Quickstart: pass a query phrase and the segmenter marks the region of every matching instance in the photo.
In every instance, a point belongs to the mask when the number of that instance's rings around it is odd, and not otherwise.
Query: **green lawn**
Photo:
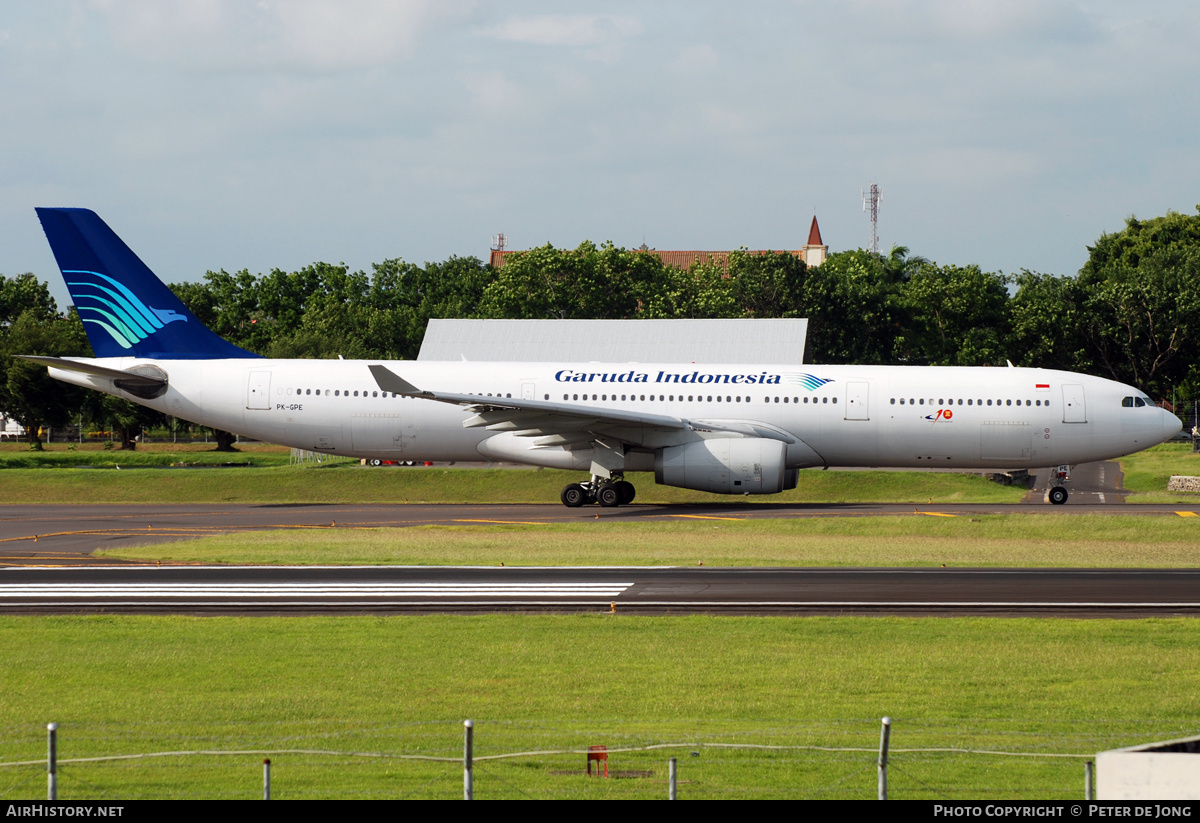
[[[436,526],[399,529],[339,528],[231,534],[188,541],[102,551],[103,556],[171,562],[278,564],[531,565],[646,565],[795,566],[1117,567],[1200,567],[1200,517],[1031,514],[970,517],[943,517],[915,514],[883,517],[808,517],[744,520],[667,516],[630,523],[599,520],[573,524]]]
[[[1200,503],[1200,494],[1167,492],[1167,485],[1171,475],[1200,475],[1200,453],[1193,453],[1191,443],[1169,443],[1160,445],[1120,460],[1126,488],[1131,491],[1127,502],[1168,503]]]
[[[571,752],[481,762],[475,776],[479,798],[605,798],[664,797],[666,758],[680,757],[683,798],[789,797],[871,798],[875,790],[874,754],[882,715],[893,717],[891,791],[893,798],[1061,798],[1082,796],[1082,760],[1014,754],[1089,755],[1108,748],[1196,733],[1200,706],[1200,624],[1193,620],[1071,620],[558,616],[553,615],[306,618],[5,617],[0,625],[0,763],[33,760],[34,765],[0,768],[0,792],[10,798],[45,796],[45,722],[60,723],[60,799],[124,799],[150,797],[253,798],[260,791],[261,759],[271,756],[275,797],[460,797],[461,769],[456,764],[400,759],[398,755],[461,757],[462,718],[475,720],[477,756],[534,751]],[[599,781],[583,778],[583,749],[595,744],[656,750],[612,753],[611,769],[654,772],[648,777]],[[210,754],[82,764],[71,758],[200,750],[243,755]],[[726,744],[777,745],[778,749],[722,748]]]
[[[232,452],[219,452],[210,444],[181,444],[163,443],[143,444],[133,451],[124,451],[104,448],[102,443],[65,444],[61,443],[47,444],[42,451],[31,451],[25,443],[6,442],[0,445],[0,470],[58,468],[112,469],[186,467],[214,467],[229,464],[264,467],[289,465],[290,449],[268,444],[253,443],[241,444]],[[0,477],[7,476],[7,471],[0,471]]]

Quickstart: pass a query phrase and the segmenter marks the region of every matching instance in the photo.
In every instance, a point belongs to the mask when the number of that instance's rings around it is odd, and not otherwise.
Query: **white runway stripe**
[[[529,583],[525,584],[465,583],[310,583],[217,584],[203,583],[153,584],[128,583],[124,584],[0,584],[0,598],[103,598],[152,597],[175,598],[183,597],[240,598],[252,597],[281,598],[322,596],[329,597],[543,597],[617,597],[633,583]]]

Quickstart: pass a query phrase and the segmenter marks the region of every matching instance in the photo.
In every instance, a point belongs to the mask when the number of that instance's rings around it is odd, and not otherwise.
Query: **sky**
[[[68,303],[34,206],[91,207],[167,282],[200,279],[206,270],[293,270],[319,260],[370,271],[370,263],[398,257],[418,264],[457,255],[486,258],[493,233],[505,232],[513,249],[592,242],[663,249],[800,248],[815,212],[831,252],[868,246],[870,231],[861,191],[875,181],[883,190],[878,229],[882,251],[896,244],[940,263],[1073,275],[1097,236],[1122,229],[1126,217],[1196,212],[1200,189],[1200,3],[1018,0],[918,0],[815,2],[613,2],[301,0],[0,0],[0,275],[32,272],[50,282],[61,305]]]

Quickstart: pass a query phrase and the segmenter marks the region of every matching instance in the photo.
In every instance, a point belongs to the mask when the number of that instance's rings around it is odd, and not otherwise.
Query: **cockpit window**
[[[1146,404],[1141,397],[1134,397],[1134,407],[1144,407]]]
[[[1129,396],[1122,398],[1121,404],[1122,406],[1128,408],[1133,406],[1133,398]]]

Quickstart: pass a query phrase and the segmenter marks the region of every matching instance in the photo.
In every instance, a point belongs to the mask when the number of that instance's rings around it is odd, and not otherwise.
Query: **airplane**
[[[1116,458],[1168,440],[1181,430],[1181,421],[1134,387],[1084,374],[1034,368],[720,364],[515,362],[497,363],[360,360],[267,359],[233,345],[206,328],[94,212],[80,208],[37,208],[37,213],[92,346],[95,358],[24,357],[47,366],[51,377],[130,400],[178,418],[263,441],[337,455],[410,461],[503,461],[584,472],[589,478],[566,485],[559,497],[567,507],[628,505],[637,493],[625,473],[653,471],[658,483],[721,494],[771,494],[795,488],[802,468],[856,467],[1012,469],[1067,465]],[[1047,493],[1052,504],[1066,503],[1068,490],[1057,483]]]

